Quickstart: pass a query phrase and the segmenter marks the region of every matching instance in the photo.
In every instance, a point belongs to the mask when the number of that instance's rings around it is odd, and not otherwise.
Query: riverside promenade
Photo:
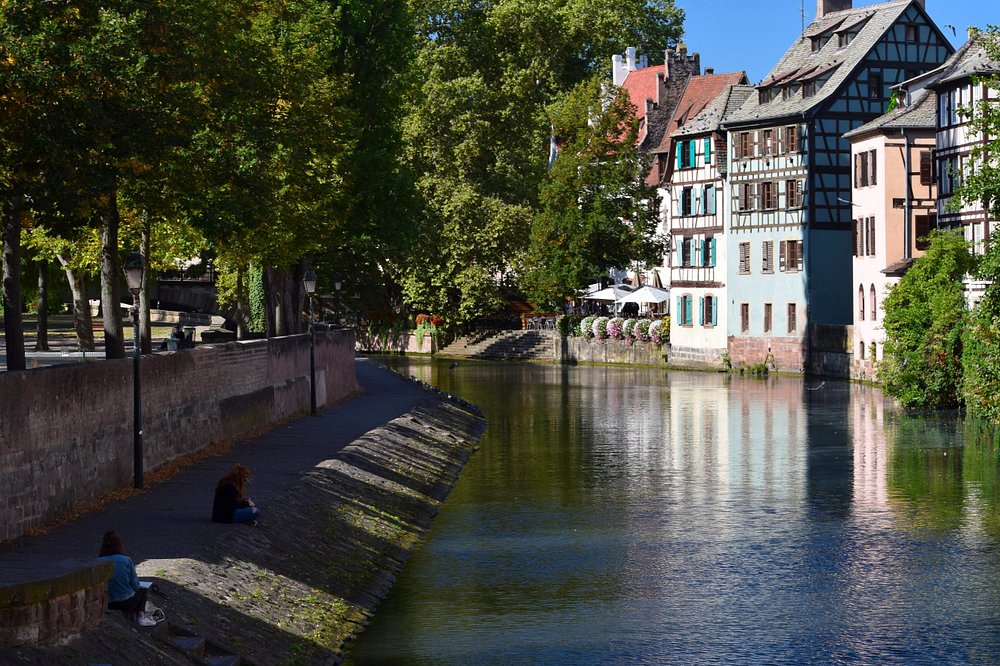
[[[246,663],[268,663],[279,655],[254,653],[261,645],[286,643],[294,653],[306,643],[320,661],[336,658],[340,646],[363,625],[369,612],[392,583],[392,568],[402,565],[435,511],[423,498],[443,500],[462,462],[443,463],[452,454],[435,446],[436,431],[443,435],[452,419],[441,411],[454,410],[437,393],[392,373],[363,357],[354,362],[363,393],[313,416],[308,415],[234,446],[230,451],[192,465],[159,484],[44,531],[0,544],[0,586],[43,578],[66,562],[95,559],[104,531],[118,531],[141,576],[155,579],[166,596],[150,595],[150,601],[167,610],[169,620],[191,625],[208,619],[206,635],[230,644]],[[223,617],[230,609],[218,599],[257,600],[263,585],[274,583],[268,593],[272,609],[258,609],[289,620],[294,613],[282,605],[292,598],[313,599],[317,594],[310,567],[281,560],[288,552],[323,555],[323,536],[339,532],[368,549],[373,543],[343,516],[358,514],[357,499],[363,499],[361,514],[374,508],[396,518],[393,526],[375,525],[378,539],[388,551],[392,566],[355,561],[359,548],[338,537],[341,556],[330,555],[344,570],[354,567],[390,571],[343,598],[363,598],[364,612],[322,619],[328,624],[350,625],[342,635],[313,637],[304,641],[279,621],[256,614],[254,609],[238,608],[235,617],[253,632],[242,650]],[[85,631],[83,643],[68,651],[58,647],[0,649],[0,663],[74,663],[84,654],[87,663],[189,663],[179,653],[175,662],[157,650],[149,651],[149,633],[111,612],[97,629]],[[236,463],[247,465],[253,475],[246,492],[263,511],[259,526],[213,524],[210,519],[215,484]],[[230,573],[243,567],[247,572],[243,585],[234,585]],[[467,458],[478,438],[474,426],[463,456]],[[394,528],[406,538],[394,540],[385,534]],[[434,475],[425,474],[440,461]],[[326,572],[328,584],[338,578]],[[139,658],[138,651],[148,652],[148,658]],[[363,577],[352,572],[352,583]],[[288,578],[282,590],[278,578]],[[420,514],[415,522],[407,514]]]

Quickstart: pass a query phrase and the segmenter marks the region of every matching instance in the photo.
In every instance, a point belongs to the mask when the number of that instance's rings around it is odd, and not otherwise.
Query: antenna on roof
[[[805,3],[804,5],[805,0],[801,0],[800,6],[801,22],[801,32],[804,33],[805,21]]]

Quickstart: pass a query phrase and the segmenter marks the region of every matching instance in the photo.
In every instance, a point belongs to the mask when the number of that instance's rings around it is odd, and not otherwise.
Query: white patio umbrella
[[[654,303],[658,304],[669,300],[670,296],[669,291],[651,286],[644,286],[620,299],[620,303],[636,302],[637,303]]]
[[[620,285],[616,285],[595,292],[585,296],[583,298],[591,300],[610,301],[616,301],[632,293],[629,289],[624,288]]]

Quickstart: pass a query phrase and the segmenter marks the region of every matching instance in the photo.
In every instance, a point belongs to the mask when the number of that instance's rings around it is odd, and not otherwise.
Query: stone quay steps
[[[511,360],[543,360],[550,361],[556,358],[559,340],[559,335],[556,331],[546,330],[522,330],[520,331],[500,331],[478,332],[458,338],[449,345],[438,352],[439,356]]]
[[[162,620],[154,627],[150,627],[147,631],[150,635],[172,647],[194,658],[195,662],[205,664],[209,666],[240,666],[242,661],[241,657],[222,646],[216,644],[193,632],[181,627],[170,625],[168,620]]]

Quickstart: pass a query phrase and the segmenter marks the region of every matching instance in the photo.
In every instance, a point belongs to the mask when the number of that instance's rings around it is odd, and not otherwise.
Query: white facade
[[[727,310],[725,304],[725,283],[727,259],[724,224],[727,215],[725,189],[717,167],[716,134],[677,137],[675,141],[674,166],[669,186],[664,192],[664,204],[670,237],[671,320],[670,325],[671,357],[678,360],[719,365],[727,346]]]

